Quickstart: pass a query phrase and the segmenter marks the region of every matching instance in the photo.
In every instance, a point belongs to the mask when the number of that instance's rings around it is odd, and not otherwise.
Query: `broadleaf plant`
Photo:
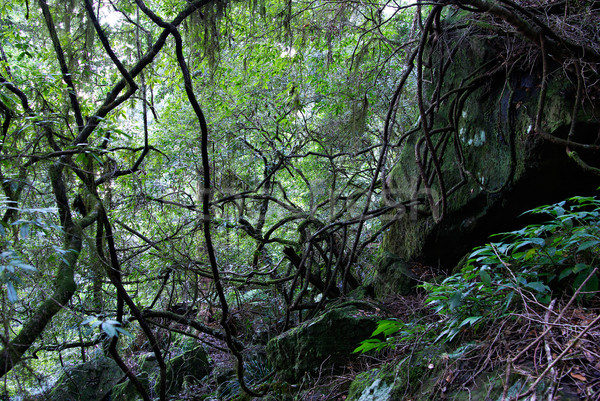
[[[466,330],[476,331],[481,327],[519,310],[523,300],[522,293],[531,294],[537,302],[548,304],[553,297],[573,294],[579,289],[578,300],[583,302],[598,294],[600,280],[595,270],[600,249],[600,201],[593,197],[581,197],[577,196],[552,205],[543,206],[527,211],[526,215],[548,214],[553,218],[542,224],[531,224],[519,230],[493,235],[502,238],[502,242],[492,242],[473,250],[459,273],[451,275],[439,283],[435,282],[425,283],[421,287],[428,291],[427,303],[440,318],[434,330],[437,336],[436,341],[449,342]],[[354,352],[379,351],[388,347],[393,347],[408,334],[412,337],[426,328],[431,335],[432,326],[408,326],[398,321],[382,320],[371,337],[385,334],[385,342],[373,337],[364,341]]]

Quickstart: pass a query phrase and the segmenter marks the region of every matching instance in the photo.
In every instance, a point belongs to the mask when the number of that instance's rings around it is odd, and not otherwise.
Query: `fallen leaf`
[[[572,372],[570,373],[571,377],[572,377],[578,380],[585,382],[587,382],[587,380],[585,376],[581,374]]]

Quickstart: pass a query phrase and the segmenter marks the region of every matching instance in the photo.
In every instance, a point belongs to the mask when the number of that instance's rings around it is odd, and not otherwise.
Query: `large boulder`
[[[204,347],[200,345],[193,348],[175,357],[171,358],[167,365],[166,373],[167,393],[174,395],[180,392],[185,382],[191,383],[201,379],[210,373],[211,369],[211,365],[209,364],[208,355]],[[158,392],[158,382],[155,388]]]
[[[153,384],[159,373],[159,366],[154,353],[148,352],[136,356],[137,362],[137,369],[135,369],[136,376],[145,389],[151,389]],[[142,399],[135,386],[129,379],[128,379],[118,384],[113,388],[111,395],[111,401],[134,401]]]
[[[185,342],[183,351],[166,362],[166,394],[171,397],[177,396],[183,388],[184,383],[194,383],[200,380],[210,373],[211,369],[207,353],[203,346],[199,345],[195,345],[195,342]],[[141,356],[136,370],[137,378],[149,392],[151,396],[158,396],[160,388],[159,377],[159,367],[153,353],[149,353]],[[111,399],[115,401],[131,401],[140,400],[141,397],[134,385],[128,379],[122,383],[118,384],[111,395]]]
[[[388,201],[407,205],[386,218],[397,220],[388,231],[384,239],[383,250],[395,256],[397,260],[383,259],[374,285],[378,298],[403,290],[414,280],[406,271],[407,266],[430,265],[450,270],[472,247],[484,243],[491,233],[512,230],[524,224],[515,220],[521,213],[536,206],[557,202],[569,196],[594,194],[600,182],[596,175],[580,167],[566,151],[564,143],[571,126],[577,79],[569,75],[562,65],[549,62],[546,94],[538,133],[534,130],[542,81],[541,57],[535,48],[526,43],[519,43],[521,56],[510,53],[513,39],[487,21],[466,19],[478,18],[464,12],[442,22],[424,57],[427,77],[431,84],[425,88],[425,94],[442,93],[441,101],[431,107],[433,120],[429,130],[429,138],[437,155],[444,189],[443,194],[431,153],[426,151],[425,133],[420,130],[406,137],[397,163],[387,177],[390,195]],[[596,96],[587,96],[576,117],[575,135],[569,140],[594,144],[600,128],[600,110]],[[578,151],[589,164],[598,159],[599,153]],[[423,168],[429,178],[426,183],[420,178]],[[447,207],[441,220],[442,201]],[[422,155],[418,163],[416,153]]]
[[[305,373],[312,374],[318,373],[319,369],[339,365],[352,358],[352,351],[357,347],[359,342],[369,337],[377,326],[378,317],[372,313],[352,307],[330,310],[320,316],[282,334],[269,341],[266,348],[268,361],[283,379],[293,382],[299,381]]]
[[[113,388],[122,378],[124,374],[113,359],[105,357],[100,357],[67,369],[60,377],[50,392],[47,400],[54,401],[100,401],[105,399],[111,392]]]

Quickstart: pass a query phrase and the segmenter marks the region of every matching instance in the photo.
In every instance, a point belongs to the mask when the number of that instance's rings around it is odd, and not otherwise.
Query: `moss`
[[[423,389],[425,383],[429,383],[431,377],[435,377],[436,371],[429,368],[431,360],[440,360],[443,349],[437,346],[424,349],[402,359],[396,363],[388,363],[379,368],[364,372],[356,376],[350,387],[347,401],[388,401],[404,399],[409,395],[426,394]]]
[[[422,186],[418,187],[419,170],[415,162],[415,146],[422,137],[417,133],[409,136],[404,143],[398,162],[392,169],[387,179],[393,201],[407,203],[419,199],[420,206],[398,211],[399,218],[385,235],[381,248],[403,259],[406,264],[416,261],[449,269],[472,247],[480,244],[490,233],[511,229],[508,223],[528,208],[522,199],[537,197],[537,204],[554,201],[544,198],[548,185],[574,188],[572,163],[564,153],[554,151],[552,146],[531,133],[537,111],[541,73],[536,67],[515,65],[510,68],[510,75],[504,70],[491,70],[489,65],[497,65],[497,57],[505,48],[504,37],[498,35],[481,21],[473,26],[478,30],[466,36],[463,28],[471,21],[461,11],[447,16],[441,36],[437,42],[450,48],[457,43],[459,47],[445,73],[441,93],[450,93],[458,87],[470,87],[460,95],[464,101],[460,110],[453,107],[462,102],[450,97],[440,104],[432,130],[445,128],[453,123],[458,132],[454,135],[432,135],[434,146],[444,152],[440,159],[440,166],[446,190],[454,189],[446,198],[447,212],[442,223],[434,221],[427,198]],[[560,69],[550,68],[554,73],[548,77],[548,88],[541,127],[548,132],[566,136],[562,130],[570,125],[574,96],[573,83],[568,81]],[[395,284],[401,288],[405,284],[394,270],[380,265],[378,282]],[[426,58],[433,61],[431,76],[438,76],[439,64],[448,61],[438,51],[438,47],[431,47]],[[431,195],[436,203],[441,196],[441,190],[436,179],[431,182]],[[592,121],[593,116],[586,115],[582,106],[579,117],[581,122]],[[507,225],[490,231],[490,219]],[[428,96],[438,86],[435,82],[425,88]],[[390,292],[379,288],[376,296],[385,296]],[[557,177],[564,177],[561,184],[555,183]],[[532,196],[521,194],[524,188]],[[571,190],[581,192],[578,187]]]
[[[416,283],[416,277],[412,272],[409,264],[404,261],[404,259],[390,252],[384,251],[379,258],[378,263],[378,270],[379,276],[374,283],[374,289],[377,297],[382,298],[389,294],[394,294],[405,295],[409,294]],[[381,280],[380,277],[385,277],[385,280]]]
[[[269,341],[266,349],[269,362],[285,380],[296,382],[300,380],[305,373],[313,374],[326,365],[330,366],[342,363],[353,357],[352,351],[356,348],[359,342],[369,337],[376,328],[378,317],[361,310],[351,307],[340,309],[334,309],[319,317],[305,323]]]
[[[105,399],[111,392],[116,383],[122,378],[123,374],[114,360],[105,357],[101,357],[73,367],[67,370],[59,379],[56,383],[48,396],[48,400],[64,401],[67,400],[98,400]]]
[[[393,365],[388,364],[379,369],[375,369],[358,374],[350,385],[347,401],[351,401],[364,400],[363,395],[373,396],[377,395],[379,400],[386,400],[391,392],[394,379],[394,372]]]
[[[125,381],[114,386],[110,398],[113,401],[134,401],[142,399],[142,398],[136,390],[134,385],[128,380]]]
[[[210,372],[210,367],[207,354],[205,350],[201,345],[196,347],[177,356],[170,359],[167,364],[166,375],[167,394],[177,394],[181,389],[185,381],[187,382],[200,380]],[[159,387],[160,383],[156,383],[155,390],[159,394]]]

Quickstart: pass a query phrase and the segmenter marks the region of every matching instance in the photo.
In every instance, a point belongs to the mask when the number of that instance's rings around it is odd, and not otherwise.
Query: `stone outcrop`
[[[540,56],[531,56],[530,49],[521,49],[522,55],[507,61],[510,38],[491,25],[465,20],[459,14],[442,22],[442,29],[429,46],[425,58],[426,96],[436,92],[443,94],[439,103],[431,107],[435,110],[429,136],[438,155],[445,193],[441,189],[430,152],[425,152],[424,134],[421,130],[407,137],[398,160],[387,179],[392,202],[418,201],[416,205],[386,217],[398,219],[385,236],[383,249],[398,259],[392,262],[401,269],[390,268],[389,258],[381,264],[379,274],[374,284],[379,298],[391,293],[405,293],[412,279],[405,266],[418,262],[449,270],[474,246],[483,244],[490,234],[510,230],[525,223],[516,219],[523,212],[536,206],[556,202],[569,196],[593,194],[600,183],[598,176],[584,170],[567,155],[564,144],[551,139],[566,139],[571,125],[577,78],[572,77],[564,66],[550,63],[547,88],[539,132],[534,131],[542,79]],[[576,118],[574,142],[593,143],[597,140],[600,124],[600,109],[595,96],[589,95],[579,109]],[[415,157],[418,152],[425,156],[420,167],[428,169],[429,181],[426,186],[420,181],[421,171]],[[579,151],[585,160],[597,160],[598,153]],[[439,219],[442,202],[447,206],[443,218]]]
[[[183,388],[185,383],[193,383],[199,381],[209,374],[212,368],[209,362],[207,353],[203,346],[198,346],[194,341],[190,341],[188,346],[183,352],[167,361],[166,380],[166,394],[170,397],[175,397]],[[151,396],[157,396],[159,393],[159,380],[158,382],[159,368],[153,353],[149,353],[141,356],[136,370],[137,376],[141,383],[148,389]],[[111,395],[111,399],[115,401],[132,401],[142,399],[135,387],[128,379],[117,385]]]
[[[499,368],[490,371],[480,372],[476,378],[465,385],[455,386],[448,385],[447,378],[453,375],[450,363],[446,362],[452,354],[445,353],[442,347],[421,350],[417,350],[412,357],[406,357],[395,363],[387,363],[378,368],[360,373],[351,384],[347,401],[392,401],[410,399],[415,401],[440,400],[466,401],[471,400],[485,400],[502,401],[505,382],[505,368]],[[507,399],[517,395],[527,387],[526,377],[519,374],[513,374],[510,378],[507,388]],[[550,380],[543,380],[537,385],[535,393],[521,399],[528,401],[547,398],[549,389],[551,390]],[[575,391],[567,386],[562,386],[552,399],[574,401],[580,400]]]
[[[283,379],[293,382],[299,381],[305,373],[315,376],[320,368],[326,368],[344,363],[353,357],[352,351],[357,347],[359,342],[369,337],[377,326],[378,317],[368,312],[352,307],[340,309],[333,309],[320,316],[282,334],[269,341],[267,345],[267,360]]]
[[[114,360],[106,357],[101,357],[67,369],[56,382],[47,399],[53,401],[100,401],[105,399],[111,392],[116,384],[125,376]]]

